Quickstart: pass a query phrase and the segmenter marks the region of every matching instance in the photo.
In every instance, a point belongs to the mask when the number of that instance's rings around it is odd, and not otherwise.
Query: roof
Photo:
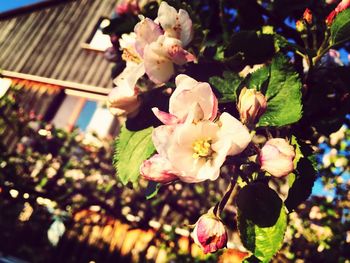
[[[105,0],[101,1],[91,0],[79,0],[71,1],[52,1],[50,4],[36,5],[35,8],[20,10],[16,13],[12,13],[6,18],[0,18],[0,68],[4,70],[38,76],[53,79],[89,85],[97,87],[112,88],[111,69],[113,65],[104,58],[102,52],[84,49],[81,46],[92,34],[100,18],[110,16],[115,4],[116,0]]]

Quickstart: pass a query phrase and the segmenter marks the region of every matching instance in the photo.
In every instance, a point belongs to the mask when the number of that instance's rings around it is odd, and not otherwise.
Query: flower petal
[[[157,41],[150,44],[145,47],[144,52],[144,60],[145,70],[148,76],[154,83],[158,84],[163,83],[169,80],[174,73],[174,66],[171,60],[169,59],[167,51],[163,46],[164,37],[160,36]]]
[[[171,114],[167,113],[163,111],[161,111],[157,108],[155,107],[151,109],[155,115],[163,124],[167,125],[171,125],[179,123],[179,119],[175,116]]]
[[[230,144],[231,146],[228,152],[228,155],[236,155],[242,152],[247,147],[251,140],[251,137],[247,128],[238,120],[229,114],[225,112],[220,116],[221,129],[219,133],[220,141],[217,145],[212,145],[215,149],[219,150],[222,145],[226,143]]]
[[[167,183],[177,179],[177,173],[168,160],[162,156],[158,154],[156,154],[149,159],[143,162],[140,168],[140,173],[145,179],[161,183]]]
[[[176,9],[170,6],[164,1],[160,5],[158,12],[158,16],[157,19],[161,25],[165,32],[165,35],[171,37],[179,39],[182,43],[183,47],[189,44],[193,37],[193,33],[192,22],[188,14],[185,10],[181,9],[177,13]]]
[[[142,58],[144,54],[144,50],[145,46],[151,43],[156,41],[161,34],[162,36],[162,30],[158,24],[157,24],[152,20],[148,18],[146,18],[142,20],[135,26],[134,30],[136,34],[136,39],[135,48]]]
[[[174,126],[166,125],[162,125],[157,127],[153,130],[152,136],[152,140],[155,147],[158,153],[164,156],[167,156],[167,151],[169,146],[170,140],[173,134],[173,132],[175,128]]]
[[[215,119],[217,112],[218,107],[217,103],[217,99],[210,86],[208,83],[204,83],[198,82],[192,78],[183,74],[177,76],[175,81],[177,86],[169,101],[169,112],[176,116],[180,119],[184,120],[192,109],[193,109],[193,105],[198,104],[202,111],[204,120],[208,119],[211,120]]]

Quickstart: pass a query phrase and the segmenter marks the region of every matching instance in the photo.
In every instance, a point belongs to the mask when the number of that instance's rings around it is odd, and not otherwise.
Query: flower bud
[[[141,102],[138,97],[138,95],[136,89],[133,91],[129,91],[126,89],[122,89],[118,87],[114,88],[113,88],[108,97],[107,105],[110,110],[112,114],[120,116],[121,115],[131,116],[131,117],[136,115],[138,113]]]
[[[140,168],[140,174],[147,180],[153,181],[161,183],[167,183],[177,179],[177,173],[174,169],[169,161],[165,158],[158,154],[155,155],[149,159],[143,162]]]
[[[225,226],[219,218],[215,216],[211,209],[207,214],[202,215],[198,220],[195,225],[195,227],[191,235],[195,243],[200,246],[205,253],[211,253],[215,252],[220,249],[226,247],[227,241],[227,232]]]
[[[303,32],[307,29],[306,28],[304,21],[301,20],[297,20],[296,23],[296,30],[299,32]]]
[[[246,124],[252,124],[257,122],[260,117],[266,110],[267,106],[267,102],[265,97],[261,92],[257,91],[254,89],[249,89],[245,88],[243,88],[240,94],[238,104],[238,110],[240,114],[241,121]]]
[[[260,154],[259,159],[261,165],[261,169],[269,172],[272,176],[279,177],[286,176],[294,170],[294,166],[293,162],[295,155],[294,147],[288,143],[285,139],[279,138],[275,138],[267,141],[261,150]]]
[[[303,18],[306,23],[310,25],[312,24],[312,21],[313,17],[312,13],[310,9],[306,8],[303,14]]]

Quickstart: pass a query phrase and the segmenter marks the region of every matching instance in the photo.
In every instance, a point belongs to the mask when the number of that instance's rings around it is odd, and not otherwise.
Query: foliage
[[[160,1],[153,3],[152,14],[140,9],[141,13],[156,22],[146,22],[162,29],[158,40],[147,40],[141,53],[139,47],[142,36],[140,28],[144,20],[135,26],[136,40],[136,51],[146,74],[135,82],[137,92],[132,95],[142,99],[142,110],[127,113],[128,121],[144,123],[145,118],[150,122],[137,131],[122,131],[118,139],[115,161],[119,179],[125,184],[129,181],[136,183],[139,179],[134,163],[126,163],[136,148],[145,155],[136,155],[135,162],[138,166],[153,153],[154,149],[150,146],[153,140],[159,155],[148,159],[147,169],[140,173],[150,181],[148,191],[149,198],[155,198],[164,185],[172,184],[178,181],[197,183],[207,179],[215,180],[218,174],[208,170],[205,177],[200,179],[201,171],[195,174],[196,162],[191,170],[186,170],[190,162],[187,157],[182,160],[173,150],[182,151],[181,147],[194,151],[192,156],[209,165],[208,157],[214,164],[218,153],[211,145],[213,138],[207,140],[202,138],[187,145],[180,130],[185,130],[190,115],[190,121],[195,127],[211,121],[219,130],[226,126],[223,116],[238,118],[248,129],[253,139],[236,154],[227,154],[219,172],[231,182],[225,194],[207,215],[223,219],[226,224],[225,206],[233,206],[238,215],[238,225],[242,243],[253,255],[249,260],[269,262],[281,247],[287,223],[287,213],[291,213],[310,196],[317,174],[317,166],[315,160],[315,149],[321,136],[326,136],[339,129],[349,112],[349,79],[344,76],[349,69],[336,59],[337,55],[331,48],[347,46],[350,18],[348,9],[337,13],[332,24],[326,25],[324,17],[335,8],[321,1],[314,3],[303,1],[296,3],[289,1],[225,1],[191,1],[183,2],[175,0],[165,2],[182,12],[188,12],[191,23],[176,24],[173,29],[179,27],[179,32],[191,34],[185,25],[192,24],[195,37],[185,39],[169,30],[170,19],[165,21],[162,15],[166,5]],[[179,39],[182,51],[187,57],[186,62],[178,64],[172,56],[163,58],[161,54],[173,51],[161,51],[162,45],[158,46],[158,64],[165,63],[169,69],[166,81],[155,81],[159,71],[151,72],[157,66],[149,67],[156,59],[148,52],[159,39],[170,36]],[[218,100],[218,116],[215,102],[208,100],[207,107],[212,107],[212,116],[205,116],[205,107],[200,99],[200,93],[193,92],[192,99],[197,108],[183,117],[182,112],[186,110],[186,93],[181,93],[182,101],[177,99],[177,89],[182,89],[181,81],[187,77],[188,91],[197,89],[198,81],[210,83]],[[138,139],[128,145],[130,134],[141,134],[153,130],[152,135],[144,142]],[[231,142],[244,144],[244,132],[236,127],[236,136]],[[169,111],[167,103],[159,103],[154,96],[156,89],[165,96],[160,101],[167,101],[170,94]],[[280,155],[270,157],[265,152],[275,146]],[[158,107],[154,111],[159,120],[150,119],[151,107]],[[284,23],[287,19],[298,23],[297,27]],[[125,54],[133,51],[121,45],[121,52]],[[127,65],[121,76],[128,78],[127,70],[132,69]],[[129,88],[120,84],[117,76],[116,89]],[[194,138],[193,130],[189,129],[187,137]],[[125,56],[121,56],[127,64],[131,62]],[[205,244],[199,244],[203,248],[212,252]],[[177,21],[188,21],[180,15]],[[158,17],[155,11],[160,6]],[[217,241],[222,239],[217,232]],[[314,13],[304,9],[309,7]]]
[[[144,6],[117,6],[118,13],[104,32],[110,34],[116,56],[115,85],[108,102],[111,109],[122,111],[127,119],[116,141],[113,161],[117,176],[111,178],[110,165],[97,184],[87,179],[96,175],[96,170],[105,170],[105,163],[112,163],[112,149],[80,145],[77,133],[68,133],[46,126],[40,134],[32,129],[22,131],[30,140],[44,136],[47,144],[22,149],[16,154],[7,153],[2,158],[7,176],[1,182],[7,193],[12,186],[55,201],[55,206],[64,211],[95,203],[114,214],[120,207],[133,204],[133,211],[141,211],[140,222],[147,222],[157,214],[162,213],[161,223],[165,221],[167,211],[182,212],[168,220],[174,226],[180,222],[191,224],[206,211],[208,217],[240,234],[240,238],[233,241],[233,248],[241,248],[241,243],[251,255],[247,260],[254,262],[303,259],[318,262],[328,262],[334,251],[318,256],[314,249],[320,252],[340,246],[339,261],[345,259],[348,242],[344,242],[345,220],[348,220],[348,184],[336,187],[335,202],[315,197],[306,202],[319,172],[325,186],[332,184],[350,170],[343,157],[340,165],[331,157],[328,165],[317,167],[315,160],[320,140],[326,140],[346,122],[350,107],[349,75],[350,67],[339,60],[339,53],[331,48],[349,48],[350,9],[338,11],[331,24],[325,24],[325,16],[340,9],[321,1],[224,1],[189,1],[153,1]],[[198,231],[196,223],[194,234],[211,236],[196,236],[195,241],[205,251],[214,252],[224,247],[226,235],[214,227],[208,231]],[[349,151],[347,142],[340,145],[335,153]],[[305,243],[313,253],[301,256]],[[163,245],[169,249],[174,245],[170,237]],[[3,114],[3,125],[10,125],[12,121]],[[310,8],[314,13],[305,18],[306,8]],[[61,184],[69,184],[70,190],[62,191]],[[122,185],[133,185],[134,189],[122,188]],[[16,122],[15,127],[28,127]],[[199,240],[208,240],[208,244],[201,244]],[[277,254],[281,247],[285,255]],[[55,170],[53,175],[48,175],[51,168]],[[320,202],[319,207],[315,206],[312,202]],[[287,226],[287,216],[292,222]],[[147,170],[143,165],[147,158]],[[338,167],[343,167],[339,175]]]

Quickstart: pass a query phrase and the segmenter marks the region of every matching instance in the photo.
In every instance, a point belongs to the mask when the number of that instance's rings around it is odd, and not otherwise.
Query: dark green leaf
[[[241,211],[239,211],[238,218],[238,227],[240,234],[241,239],[245,247],[251,251],[255,255],[247,260],[250,262],[269,262],[271,259],[281,247],[282,245],[287,223],[287,217],[284,205],[282,206],[279,212],[278,219],[274,225],[269,227],[260,227],[254,224],[251,220],[247,219]]]
[[[220,99],[219,97],[220,102],[232,102],[236,101],[236,91],[239,86],[241,82],[241,77],[235,73],[226,71],[223,74],[223,78],[222,78],[215,76],[210,78],[209,80],[210,84],[214,86],[221,95]]]
[[[244,58],[244,64],[257,64],[266,62],[266,60],[270,58],[275,54],[275,50],[274,41],[273,35],[267,34],[258,33],[254,31],[242,31],[233,35],[231,39],[230,44],[226,49],[225,54],[225,58],[233,56],[238,53],[242,53]]]
[[[272,62],[270,72],[270,77],[265,96],[266,96],[268,101],[267,106],[267,110],[264,115],[260,119],[258,125],[261,126],[276,126],[278,127],[287,125],[298,121],[302,115],[301,92],[301,83],[297,73],[283,55],[277,55]]]
[[[331,45],[337,45],[346,41],[350,41],[350,9],[346,9],[338,14],[334,20],[330,28],[331,34]]]
[[[139,169],[142,162],[152,155],[156,151],[152,142],[151,136],[153,129],[152,127],[143,130],[137,131],[129,131],[123,126],[117,139],[115,145],[115,153],[113,161],[115,167],[117,171],[117,175],[120,181],[125,185],[129,182],[135,183],[139,176]]]
[[[255,224],[261,227],[268,227],[273,226],[276,222],[279,216],[282,205],[282,201],[279,197],[276,192],[263,183],[257,182],[248,185],[241,189],[238,195],[237,200],[237,205],[242,214],[246,218],[253,222]]]
[[[316,162],[314,156],[309,156],[308,158],[302,157],[299,161],[296,170],[296,177],[288,193],[288,197],[285,202],[285,204],[288,210],[291,211],[304,201],[310,196],[314,182],[316,178]]]

